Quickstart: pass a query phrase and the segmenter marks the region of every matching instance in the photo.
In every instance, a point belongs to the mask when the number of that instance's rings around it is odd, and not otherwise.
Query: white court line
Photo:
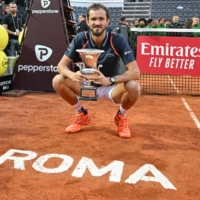
[[[191,117],[195,123],[196,125],[200,132],[200,123],[198,119],[192,110],[189,105],[184,98],[181,98],[182,101],[189,113]],[[173,81],[168,74],[168,78],[170,82],[174,88],[178,95],[179,93],[180,95],[180,93],[179,89],[178,89]]]
[[[200,122],[190,107],[184,98],[181,98],[182,101],[189,113],[191,117],[195,123],[197,127],[199,130],[200,132]]]
[[[168,78],[171,84],[174,88],[178,95],[179,93],[180,95],[180,92],[178,88],[176,86],[173,81],[168,74]]]

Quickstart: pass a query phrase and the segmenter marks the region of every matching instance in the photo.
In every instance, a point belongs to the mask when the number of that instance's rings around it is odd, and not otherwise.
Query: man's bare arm
[[[68,67],[68,66],[72,60],[68,57],[65,55],[61,58],[61,59],[59,63],[58,64],[57,69],[59,73],[65,77],[67,77],[71,79],[72,79],[72,77],[74,74],[75,73],[71,71]]]
[[[126,66],[128,70],[123,74],[119,75],[116,76],[116,83],[121,83],[132,80],[138,80],[140,77],[140,71],[136,61],[131,61],[133,62],[128,63]]]
[[[13,35],[15,35],[15,32],[11,31],[8,29],[8,25],[7,24],[3,24],[3,27],[7,30],[8,34]]]
[[[85,80],[85,77],[79,72],[81,71],[73,72],[68,68],[68,66],[72,60],[68,57],[65,55],[64,55],[58,64],[57,69],[58,71],[62,76],[70,78],[71,80],[77,82],[82,82],[80,81]]]
[[[126,72],[120,75],[117,75],[115,76],[116,80],[116,84],[123,83],[132,80],[138,80],[140,77],[140,71],[137,65],[136,61],[132,61],[126,65],[128,69]],[[91,77],[90,80],[91,80],[95,83],[100,84],[104,86],[108,86],[111,85],[110,78],[111,77],[106,77],[99,71],[95,70],[95,72],[99,75],[96,77]]]

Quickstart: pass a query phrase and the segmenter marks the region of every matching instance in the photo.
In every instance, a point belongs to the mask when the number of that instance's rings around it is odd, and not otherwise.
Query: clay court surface
[[[0,166],[0,200],[94,200],[127,200],[131,199],[138,200],[200,200],[200,131],[180,98],[184,98],[192,110],[198,120],[200,119],[200,97],[182,96],[170,96],[142,95],[139,99],[134,108],[128,113],[128,119],[132,134],[132,139],[123,139],[117,136],[116,132],[116,128],[113,122],[118,106],[111,103],[98,101],[96,102],[83,102],[84,107],[89,109],[92,119],[92,123],[84,128],[79,132],[75,134],[67,134],[64,132],[65,126],[69,124],[71,118],[75,113],[57,94],[51,93],[30,93],[20,97],[10,97],[0,96],[0,155],[1,157],[11,149],[35,152],[35,158],[24,161],[24,169],[20,168],[16,169],[14,161],[10,159],[4,161]],[[82,158],[90,158],[99,170],[115,161],[120,161],[124,164],[120,181],[115,182],[109,181],[110,171],[98,177],[93,176],[87,168],[85,172],[81,177],[72,176]],[[33,166],[40,162],[41,164],[41,158],[47,154],[66,155],[74,160],[69,169],[59,173],[46,173],[35,169]],[[166,189],[160,182],[139,180],[136,184],[124,182],[140,168],[147,164],[154,166],[176,189]],[[55,169],[59,167],[63,161],[60,157],[52,157],[43,163],[43,169]],[[17,152],[12,156],[25,157],[28,155]],[[154,177],[153,173],[149,172],[143,175]]]

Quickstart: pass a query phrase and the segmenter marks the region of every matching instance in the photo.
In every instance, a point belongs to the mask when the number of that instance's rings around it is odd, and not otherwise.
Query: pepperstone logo
[[[58,14],[59,12],[58,8],[57,10],[47,9],[45,8],[48,8],[50,6],[51,2],[50,0],[41,0],[41,5],[43,9],[37,10],[32,10],[32,14]]]
[[[35,48],[35,52],[37,59],[41,62],[43,62],[49,59],[53,52],[52,49],[46,46],[40,45],[36,45]]]
[[[50,4],[51,3],[50,0],[41,0],[41,4],[43,8],[47,8]]]
[[[48,8],[50,6],[51,2],[50,0],[41,0],[41,5],[43,9],[37,10],[32,10],[32,14],[58,14],[59,12],[58,8],[57,10],[47,9],[45,8]]]

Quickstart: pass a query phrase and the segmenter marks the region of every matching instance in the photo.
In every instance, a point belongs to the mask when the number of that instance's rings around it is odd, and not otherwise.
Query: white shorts
[[[114,88],[116,85],[112,85],[114,86],[102,86],[97,88],[98,101],[99,100],[105,100],[116,103],[112,98],[112,92]]]

